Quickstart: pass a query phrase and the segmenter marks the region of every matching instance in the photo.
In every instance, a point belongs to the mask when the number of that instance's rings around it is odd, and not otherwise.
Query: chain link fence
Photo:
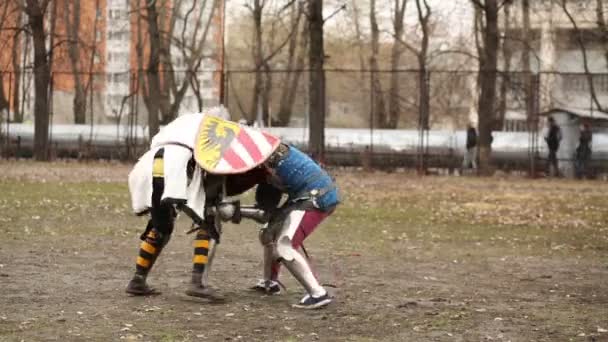
[[[455,170],[461,167],[466,136],[466,125],[476,122],[478,97],[478,72],[456,71],[383,70],[378,71],[326,69],[326,126],[325,137],[328,163],[351,166]],[[49,118],[50,156],[57,157],[135,159],[147,148],[148,140],[151,74],[146,71],[107,73],[51,73]],[[496,167],[534,172],[543,168],[546,151],[542,135],[544,120],[538,115],[553,108],[564,108],[591,116],[598,136],[594,141],[594,161],[601,167],[608,158],[608,144],[604,135],[605,125],[599,116],[591,94],[593,89],[600,103],[608,103],[608,74],[546,73],[498,72],[493,132],[493,162]],[[233,119],[264,127],[287,141],[306,148],[310,116],[308,112],[308,70],[229,70],[222,76],[220,71],[214,71],[160,73],[159,120],[162,125],[181,113],[198,112],[205,107],[219,104],[222,80],[224,97]],[[26,71],[21,73],[1,72],[0,111],[2,123],[0,129],[2,156],[7,157],[29,157],[33,147],[34,97],[33,72]]]

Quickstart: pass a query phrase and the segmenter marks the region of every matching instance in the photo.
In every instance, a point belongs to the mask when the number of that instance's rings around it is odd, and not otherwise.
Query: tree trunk
[[[86,94],[83,83],[81,72],[79,34],[81,9],[80,0],[71,1],[73,7],[71,10],[69,1],[64,2],[64,10],[66,30],[68,38],[68,54],[70,61],[74,81],[75,91],[73,101],[73,105],[74,123],[79,124],[86,124]]]
[[[499,39],[498,24],[498,7],[497,0],[486,0],[484,9],[485,21],[485,28],[483,34],[483,47],[482,56],[480,56],[480,85],[481,91],[478,108],[479,108],[478,130],[479,134],[479,169],[481,174],[490,174],[490,167],[492,128],[494,119],[496,95],[497,55]]]
[[[294,103],[300,76],[304,65],[304,55],[307,45],[307,30],[304,28],[301,33],[300,42],[300,48],[298,51],[298,38],[299,34],[294,34],[290,40],[288,48],[288,53],[287,74],[285,78],[285,82],[282,88],[278,114],[278,125],[283,126],[288,126],[292,115]],[[301,8],[297,8],[297,13],[294,17],[292,27],[296,30],[298,29],[302,12]]]
[[[419,55],[419,70],[418,75],[419,97],[419,111],[420,119],[419,123],[420,125],[419,129],[428,130],[430,127],[429,123],[430,121],[430,98],[429,75],[426,66],[426,58]]]
[[[504,126],[507,108],[507,95],[511,81],[510,69],[511,69],[512,50],[509,44],[510,40],[508,36],[510,33],[510,4],[505,4],[504,11],[503,23],[505,35],[501,42],[503,61],[503,72],[500,80],[499,101],[497,111],[497,117],[494,126],[494,130],[503,130]]]
[[[397,128],[401,110],[400,105],[400,83],[399,79],[401,75],[399,72],[393,72],[400,67],[400,58],[404,51],[404,47],[401,41],[403,34],[404,26],[403,22],[406,5],[406,0],[402,0],[401,5],[399,1],[395,1],[394,16],[393,25],[395,38],[392,46],[391,55],[391,70],[393,70],[390,76],[390,84],[388,110],[388,128]]]
[[[250,116],[248,121],[256,121],[260,104],[261,96],[263,92],[264,82],[262,72],[263,65],[262,26],[262,17],[263,7],[259,0],[255,0],[253,6],[252,14],[254,23],[254,36],[252,50],[255,66],[254,86],[250,110]]]
[[[10,106],[9,101],[5,92],[4,82],[5,80],[4,78],[5,74],[1,73],[0,74],[0,114],[6,110],[7,114],[10,110]],[[11,75],[8,72],[7,75]],[[3,123],[1,122],[0,122],[1,125]],[[0,118],[2,118],[1,114]]]
[[[11,101],[12,103],[13,117],[13,121],[19,123],[23,122],[23,116],[20,109],[20,97],[21,75],[21,67],[19,62],[20,56],[19,51],[23,51],[20,45],[19,39],[22,35],[15,33],[12,40],[13,48],[11,52],[11,61],[13,69],[14,74],[13,74],[12,97]],[[17,13],[17,19],[16,26],[21,28],[21,13]]]
[[[308,0],[308,6],[310,43],[309,56],[310,75],[309,86],[309,113],[310,117],[309,144],[309,153],[317,160],[323,161],[324,157],[324,139],[325,117],[325,84],[324,63],[323,20],[323,0]]]
[[[34,159],[40,161],[48,161],[49,157],[48,151],[49,109],[49,103],[48,99],[50,80],[50,67],[48,63],[44,27],[44,10],[36,0],[27,0],[27,12],[29,24],[31,29],[34,46],[34,68],[35,100],[34,109],[35,121],[34,144]]]
[[[531,120],[533,120],[535,113],[535,104],[534,77],[531,72],[530,58],[532,49],[531,47],[532,41],[531,37],[532,33],[530,29],[530,13],[529,0],[522,0],[522,7],[524,44],[524,48],[522,53],[525,99],[526,117],[529,125],[532,124]]]
[[[430,38],[429,33],[429,19],[432,13],[429,4],[424,0],[416,0],[416,6],[418,19],[418,23],[422,32],[422,37],[419,50],[408,44],[404,45],[415,54],[418,62],[418,108],[419,112],[418,119],[419,138],[418,151],[418,171],[422,174],[426,173],[426,160],[425,156],[427,147],[428,133],[424,133],[429,129],[430,123],[430,74],[427,69],[427,58],[429,42]]]
[[[354,23],[356,44],[358,49],[359,65],[361,70],[366,70],[366,63],[364,53],[364,40],[360,22],[361,18],[360,12],[356,0],[351,0],[351,6],[353,13],[354,17],[353,19]],[[362,71],[360,79],[362,84],[365,84],[365,77]]]
[[[272,120],[270,110],[270,99],[272,88],[272,75],[269,63],[265,61],[263,71],[264,69],[264,85],[262,91],[262,118],[266,126],[272,126]]]
[[[158,14],[155,0],[146,6],[150,48],[147,74],[148,86],[148,101],[146,101],[148,112],[149,138],[151,139],[159,130],[159,115],[161,94],[160,73],[159,75],[160,56],[161,50],[160,33],[158,25]]]
[[[420,50],[418,56],[419,70],[419,95],[420,127],[422,129],[427,131],[430,127],[430,75],[427,66],[427,58],[430,40],[429,25],[429,19],[431,15],[431,11],[430,8],[425,0],[421,4],[420,0],[416,0],[417,11],[422,33],[422,38],[420,46]]]
[[[378,65],[377,56],[379,52],[379,30],[376,18],[376,13],[375,0],[370,0],[370,14],[371,36],[372,53],[370,57],[371,80],[373,97],[372,110],[372,115],[374,119],[370,124],[371,124],[379,128],[385,128],[387,124],[385,102],[381,83],[377,73]]]
[[[177,10],[181,7],[181,1],[177,0],[173,1],[165,0],[155,0],[155,2],[160,4],[156,9],[156,21],[159,34],[158,50],[159,70],[159,84],[160,88],[159,109],[160,120],[158,124],[167,124],[176,118],[180,103],[177,103],[175,112],[172,111],[172,95],[176,97],[177,87],[175,77],[175,72],[170,57],[170,48],[174,33],[175,22],[178,15],[172,11]],[[190,18],[184,18],[186,24]],[[171,6],[177,6],[172,8]]]
[[[5,73],[8,77],[9,81],[9,89],[12,85],[10,84],[11,72],[4,73],[1,69],[0,71],[0,125],[2,124],[3,112],[6,111],[7,115],[10,116],[10,94],[6,94],[4,89]],[[7,16],[10,2],[3,2],[0,17],[0,34],[4,29],[4,25],[6,21]],[[14,46],[12,51],[16,51],[16,46]],[[2,134],[0,127],[0,138]]]

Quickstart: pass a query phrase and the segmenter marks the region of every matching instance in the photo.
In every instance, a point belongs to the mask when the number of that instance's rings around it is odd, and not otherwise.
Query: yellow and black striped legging
[[[164,189],[164,164],[163,159],[164,149],[160,148],[155,155],[153,167],[153,187],[151,216],[145,233],[141,236],[142,241],[136,263],[136,273],[146,276],[149,272],[160,253],[169,240],[173,231],[176,214],[173,205],[166,203],[161,203],[161,199]],[[210,236],[207,228],[201,228],[198,232],[194,241],[193,272],[198,273],[203,273],[208,262],[209,250],[209,242]]]
[[[164,189],[164,164],[163,159],[164,149],[160,148],[156,153],[154,157],[153,172],[153,182],[152,207],[150,211],[151,217],[145,232],[141,236],[142,241],[136,263],[136,273],[143,275],[147,275],[162,250],[169,240],[173,231],[176,214],[174,207],[170,204],[166,203],[161,203],[161,199]]]
[[[198,231],[195,239],[193,243],[194,250],[193,261],[193,273],[203,273],[208,262],[210,237],[208,231],[203,228]]]

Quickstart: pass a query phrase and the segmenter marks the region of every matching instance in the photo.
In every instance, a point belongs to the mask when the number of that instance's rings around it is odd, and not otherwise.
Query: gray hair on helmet
[[[211,107],[203,109],[203,113],[207,114],[226,120],[231,120],[230,115],[226,107],[222,105]]]

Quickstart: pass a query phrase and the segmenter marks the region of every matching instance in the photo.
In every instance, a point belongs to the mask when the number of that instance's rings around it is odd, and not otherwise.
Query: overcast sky
[[[465,34],[470,30],[472,17],[472,8],[468,0],[428,0],[433,12],[433,16],[441,25],[447,34],[456,36],[460,34]],[[324,0],[324,14],[326,18],[332,14],[344,4],[346,4],[346,9],[339,12],[326,23],[326,29],[328,33],[335,31],[340,32],[352,26],[353,9],[351,5],[354,0]],[[245,5],[251,3],[251,0],[227,0],[227,7],[228,25],[241,18],[248,13]],[[378,20],[382,30],[390,30],[391,24],[392,5],[394,1],[377,1],[378,13]],[[369,26],[369,20],[368,16],[369,10],[369,1],[359,1],[355,0],[359,8],[361,16],[361,23],[364,28]],[[416,24],[417,16],[415,0],[408,0],[406,11],[407,16],[406,23],[412,26]],[[281,6],[289,1],[287,0],[268,0],[275,6]]]

